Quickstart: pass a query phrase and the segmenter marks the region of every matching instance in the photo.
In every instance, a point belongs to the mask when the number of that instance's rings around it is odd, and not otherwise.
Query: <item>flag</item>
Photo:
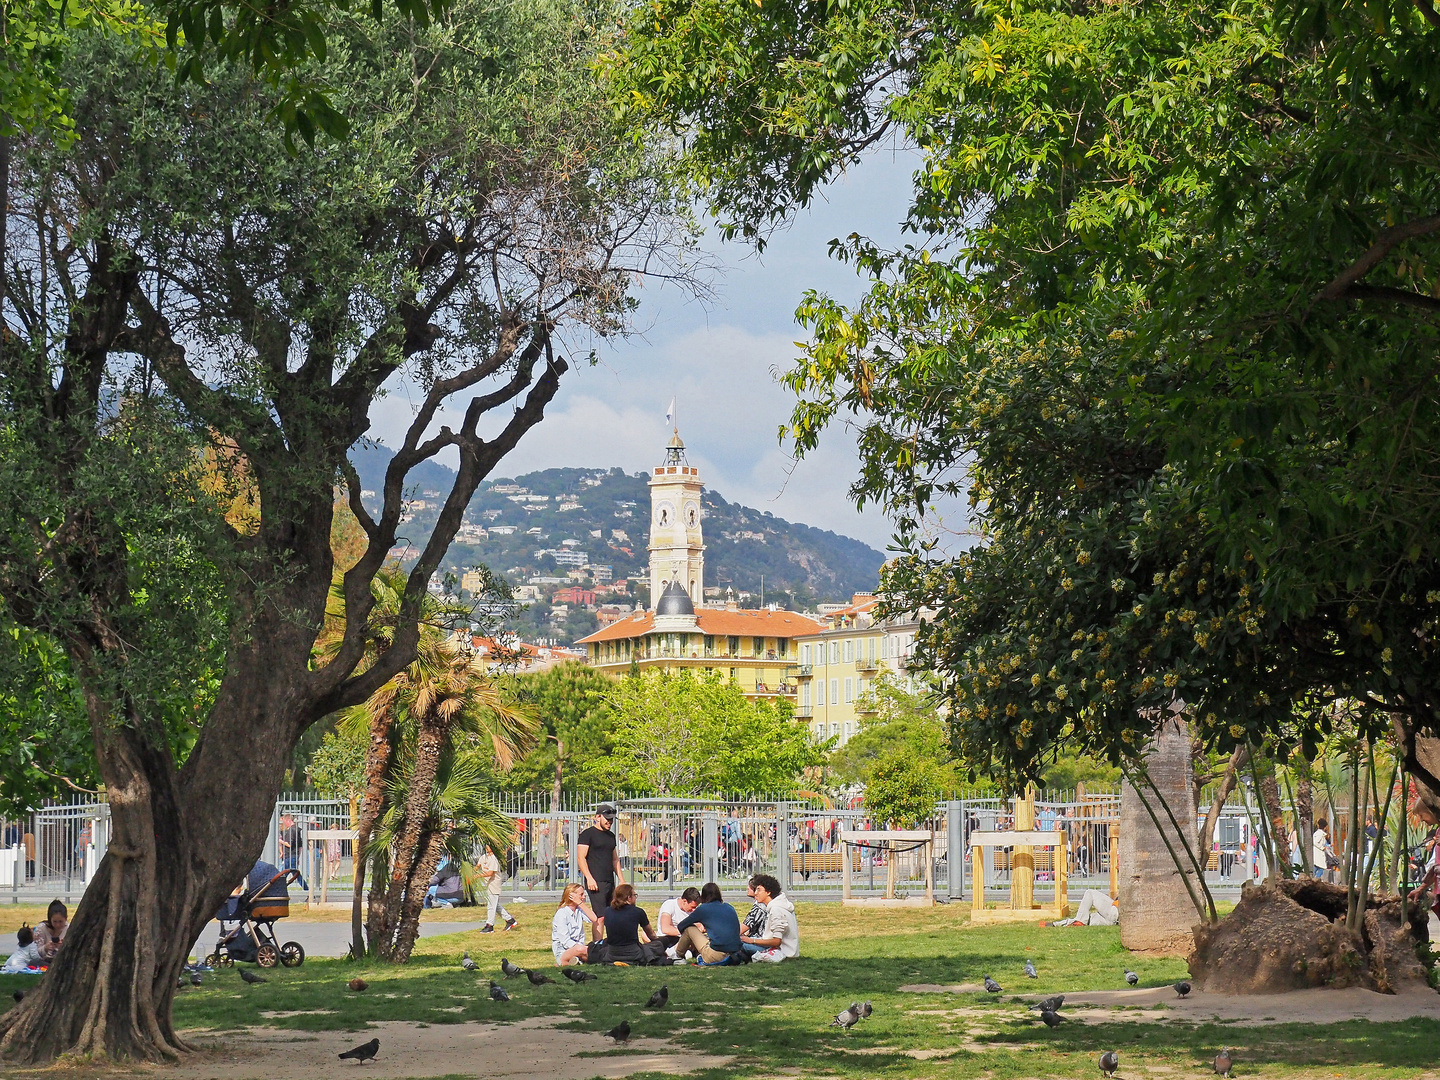
[[[666,425],[674,427],[675,407],[675,398],[673,397],[668,407],[665,419]]]

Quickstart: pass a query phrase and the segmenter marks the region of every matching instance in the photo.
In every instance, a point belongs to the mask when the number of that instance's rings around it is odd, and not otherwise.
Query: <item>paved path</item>
[[[303,947],[307,956],[328,957],[343,957],[348,953],[351,939],[351,926],[343,922],[305,922],[293,917],[277,921],[275,928],[277,940],[281,943],[296,941]],[[422,922],[418,932],[421,939],[479,929],[484,922]],[[201,935],[200,944],[207,955],[212,950],[219,935],[219,923],[212,921]]]

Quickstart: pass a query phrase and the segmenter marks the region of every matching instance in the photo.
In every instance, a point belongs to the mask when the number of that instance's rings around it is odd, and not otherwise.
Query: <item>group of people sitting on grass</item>
[[[699,889],[691,887],[660,905],[657,925],[653,925],[647,912],[637,904],[634,887],[621,882],[598,910],[589,903],[592,896],[579,882],[566,886],[552,922],[552,950],[559,967],[579,963],[616,963],[639,966],[684,963],[721,966],[753,962],[779,962],[799,954],[799,930],[794,906],[771,874],[757,874],[749,879],[747,892],[754,904],[742,921],[734,907],[724,901],[719,885],[711,881]]]

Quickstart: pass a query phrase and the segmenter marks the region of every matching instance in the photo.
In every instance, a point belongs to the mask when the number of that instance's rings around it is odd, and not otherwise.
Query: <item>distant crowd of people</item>
[[[724,900],[719,885],[711,881],[699,889],[691,887],[661,904],[656,925],[637,903],[635,888],[623,880],[624,867],[614,831],[615,808],[607,804],[599,806],[591,826],[578,835],[577,855],[584,882],[566,885],[552,923],[552,950],[558,966],[580,963],[620,963],[634,965],[660,965],[680,963],[720,966],[752,962],[779,962],[799,954],[799,930],[794,907],[773,875],[757,874],[748,879],[747,894],[753,902],[743,921],[734,907]]]

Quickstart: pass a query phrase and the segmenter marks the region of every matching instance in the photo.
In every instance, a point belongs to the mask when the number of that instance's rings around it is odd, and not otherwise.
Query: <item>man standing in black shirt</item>
[[[591,826],[580,833],[577,839],[577,861],[590,899],[591,909],[602,917],[609,906],[617,881],[624,882],[613,826],[617,811],[613,805],[601,804],[597,809]]]

